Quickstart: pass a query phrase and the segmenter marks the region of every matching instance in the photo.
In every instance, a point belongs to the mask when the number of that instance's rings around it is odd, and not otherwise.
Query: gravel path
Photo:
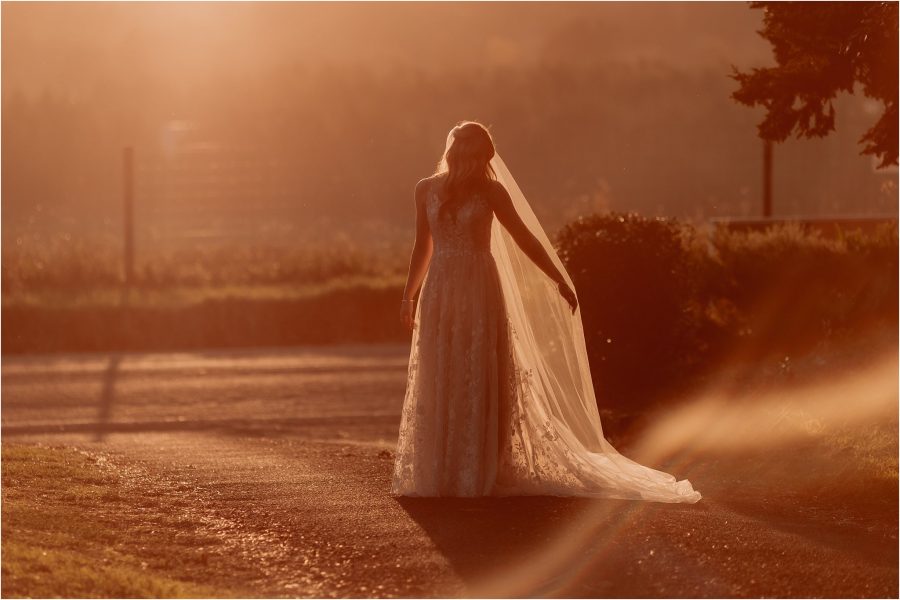
[[[183,508],[202,529],[220,536],[231,554],[244,558],[248,569],[240,574],[262,596],[364,597],[369,596],[761,597],[894,597],[898,596],[897,479],[881,467],[859,468],[862,452],[856,445],[824,446],[820,436],[784,442],[775,451],[677,452],[655,457],[636,446],[622,452],[689,479],[705,496],[695,506],[546,497],[491,499],[394,499],[387,495],[405,380],[407,349],[396,345],[304,349],[162,354],[77,355],[3,358],[2,432],[5,442],[64,444],[103,454],[145,492],[178,489],[188,501]],[[896,422],[888,424],[888,444],[896,448]]]

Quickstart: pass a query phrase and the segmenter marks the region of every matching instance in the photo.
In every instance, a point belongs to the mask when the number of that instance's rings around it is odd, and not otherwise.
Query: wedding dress
[[[617,452],[604,438],[589,369],[579,308],[574,315],[551,280],[528,258],[495,216],[486,198],[477,192],[443,207],[439,176],[433,178],[424,203],[434,249],[415,312],[407,381],[390,493],[394,496],[455,497],[537,495],[606,497],[667,502],[697,502],[701,496],[688,481],[636,463]],[[571,286],[571,280],[530,207],[498,154],[490,162],[499,180],[509,192],[519,216],[541,243]]]

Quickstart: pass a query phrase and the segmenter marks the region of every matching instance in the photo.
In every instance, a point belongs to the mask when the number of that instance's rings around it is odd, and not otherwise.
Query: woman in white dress
[[[537,219],[494,147],[490,132],[478,122],[462,122],[451,130],[437,173],[415,185],[416,239],[401,307],[401,321],[413,331],[406,389],[391,487],[393,496],[486,496],[541,495],[629,498],[671,502],[695,502],[701,498],[689,482],[639,464],[619,454],[603,436],[586,354],[578,302],[570,279]]]

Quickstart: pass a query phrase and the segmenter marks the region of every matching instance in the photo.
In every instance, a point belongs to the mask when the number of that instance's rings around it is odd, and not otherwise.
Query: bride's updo
[[[437,169],[437,173],[447,173],[445,185],[450,197],[456,196],[456,192],[481,188],[496,176],[489,162],[495,153],[494,143],[488,129],[482,124],[472,121],[462,121],[453,128],[448,135],[446,149]]]

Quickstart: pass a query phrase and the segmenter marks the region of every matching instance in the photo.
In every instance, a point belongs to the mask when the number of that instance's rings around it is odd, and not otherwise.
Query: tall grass
[[[251,244],[224,241],[187,245],[168,251],[156,251],[136,258],[133,287],[142,291],[157,291],[181,288],[208,288],[268,286],[308,286],[347,278],[390,279],[402,276],[408,249],[398,246],[370,249],[343,242],[326,245],[276,245],[260,241]],[[16,242],[4,248],[2,266],[2,292],[16,298],[21,295],[60,292],[75,294],[119,287],[125,279],[121,247],[115,243],[72,238],[67,234],[18,236]]]

